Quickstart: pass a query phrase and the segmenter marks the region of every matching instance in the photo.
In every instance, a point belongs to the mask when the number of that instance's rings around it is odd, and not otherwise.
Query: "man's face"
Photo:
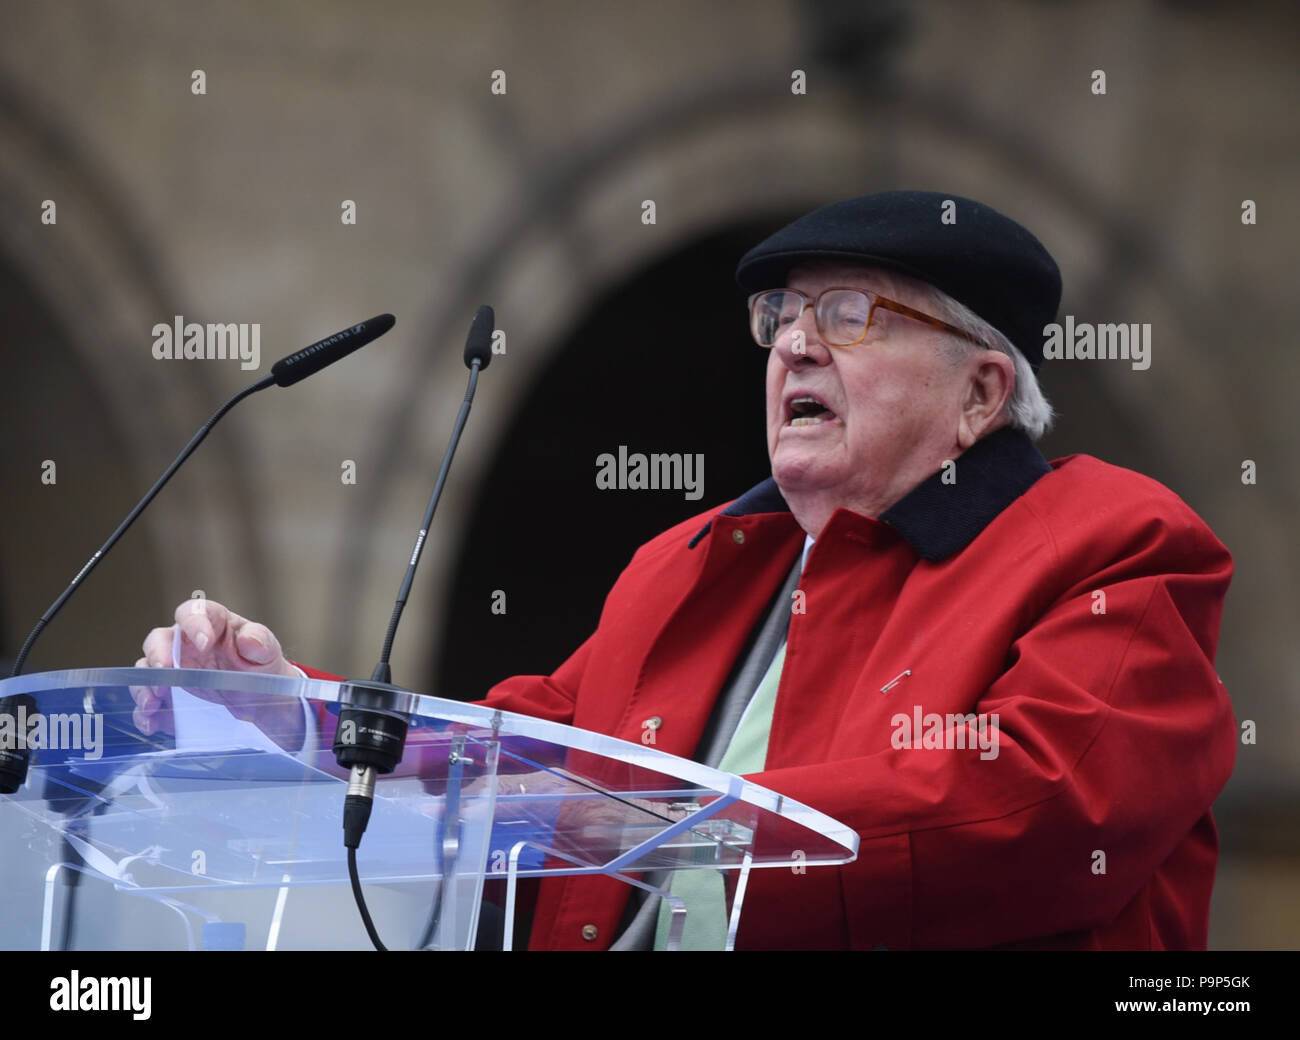
[[[810,306],[770,350],[766,386],[768,444],[773,476],[786,498],[812,496],[874,517],[958,453],[957,432],[964,384],[964,366],[952,364],[939,349],[946,332],[877,306],[865,339],[850,347],[829,346],[821,339]],[[861,287],[931,314],[917,281],[878,269],[824,264],[796,267],[787,277],[785,287],[798,289],[813,300],[828,286]],[[799,413],[816,407],[792,403],[809,396],[828,410],[796,422]],[[804,332],[805,353],[796,353],[794,331]]]

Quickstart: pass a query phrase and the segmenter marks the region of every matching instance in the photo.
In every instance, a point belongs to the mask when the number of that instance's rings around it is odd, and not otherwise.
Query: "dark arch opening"
[[[509,425],[500,451],[484,473],[454,575],[441,653],[432,670],[439,695],[472,699],[506,676],[551,672],[594,630],[606,593],[637,547],[666,528],[735,497],[770,474],[765,442],[763,389],[765,354],[748,339],[743,295],[732,280],[736,262],[747,249],[794,215],[782,215],[720,230],[665,257],[603,295],[577,323]],[[689,501],[684,490],[601,490],[596,487],[597,456],[617,453],[621,444],[630,452],[703,454],[703,496]],[[505,593],[505,614],[492,613],[494,591]]]
[[[554,356],[511,423],[475,497],[466,539],[455,569],[440,656],[433,662],[438,694],[456,698],[479,698],[492,684],[511,675],[549,673],[594,630],[605,595],[638,546],[672,525],[734,497],[768,476],[763,403],[764,355],[751,344],[744,323],[743,297],[731,278],[737,260],[750,246],[797,214],[789,213],[726,228],[667,256],[598,298]],[[1040,445],[1048,459],[1080,450],[1161,478],[1159,462],[1123,411],[1111,407],[1100,379],[1092,371],[1044,371],[1046,390],[1060,414],[1055,428]],[[704,496],[689,502],[681,491],[598,490],[595,481],[597,455],[617,452],[621,444],[629,451],[704,454]],[[505,593],[505,614],[491,612],[496,590]]]

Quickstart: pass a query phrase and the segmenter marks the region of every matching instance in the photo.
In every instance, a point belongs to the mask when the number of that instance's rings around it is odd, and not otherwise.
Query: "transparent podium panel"
[[[351,684],[241,673],[161,669],[104,669],[19,676],[0,683],[0,752],[25,754],[26,776],[16,791],[0,797],[0,948],[190,949],[369,948],[349,884],[341,818],[348,775],[332,754],[341,710],[359,703]],[[605,874],[645,888],[638,876],[667,868],[733,871],[732,938],[743,903],[743,881],[750,869],[844,863],[856,856],[858,835],[826,815],[742,779],[648,747],[533,718],[406,691],[394,691],[381,710],[409,723],[404,754],[394,772],[378,777],[371,817],[356,860],[377,930],[391,949],[474,949],[486,881],[505,880],[508,923],[519,879],[564,874]],[[143,733],[133,691],[149,694],[155,732]]]

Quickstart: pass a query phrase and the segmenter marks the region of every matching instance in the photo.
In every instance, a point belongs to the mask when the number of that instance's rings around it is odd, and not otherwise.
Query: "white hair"
[[[1010,357],[1014,364],[1014,388],[1005,410],[1011,426],[1024,432],[1033,440],[1038,440],[1052,425],[1056,414],[1042,391],[1035,374],[1026,357],[1007,337],[964,305],[933,286],[925,285],[925,291],[929,294],[928,309],[933,315],[971,335],[987,348],[999,351]],[[945,341],[945,350],[952,361],[957,361],[979,347],[974,343],[952,336]]]

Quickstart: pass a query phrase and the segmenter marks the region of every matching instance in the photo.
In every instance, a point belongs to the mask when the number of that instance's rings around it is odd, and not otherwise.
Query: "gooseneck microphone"
[[[396,599],[377,665],[369,681],[350,680],[339,692],[342,703],[333,748],[338,765],[351,770],[345,800],[343,826],[353,892],[368,935],[377,950],[386,950],[372,923],[362,895],[355,856],[371,814],[377,775],[390,773],[402,758],[408,725],[407,718],[398,708],[398,703],[408,691],[391,684],[390,653],[434,515],[475,395],[479,371],[490,363],[495,311],[485,304],[477,309],[466,341],[464,360],[470,371],[466,391]]]
[[[276,362],[271,369],[270,378],[278,386],[287,388],[343,358],[388,332],[395,326],[395,317],[391,314],[381,314],[310,345]]]
[[[43,631],[104,557],[113,547],[224,415],[245,398],[272,385],[288,387],[323,369],[369,343],[393,328],[396,319],[390,314],[382,314],[323,339],[276,362],[267,376],[237,393],[224,403],[198,431],[102,546],[89,559],[61,594],[41,616],[19,651],[10,674],[19,675],[32,648]],[[25,781],[30,751],[0,748],[0,793],[13,793]],[[6,702],[0,699],[0,712],[4,712]]]
[[[491,356],[491,341],[494,324],[494,309],[485,305],[477,309],[468,334],[464,354],[465,363],[470,372],[466,392],[435,485],[416,539],[412,555],[398,595],[377,666],[371,678],[378,681],[390,682],[389,658],[397,627],[406,604],[427,533],[429,529],[475,395],[478,372],[488,366]]]

